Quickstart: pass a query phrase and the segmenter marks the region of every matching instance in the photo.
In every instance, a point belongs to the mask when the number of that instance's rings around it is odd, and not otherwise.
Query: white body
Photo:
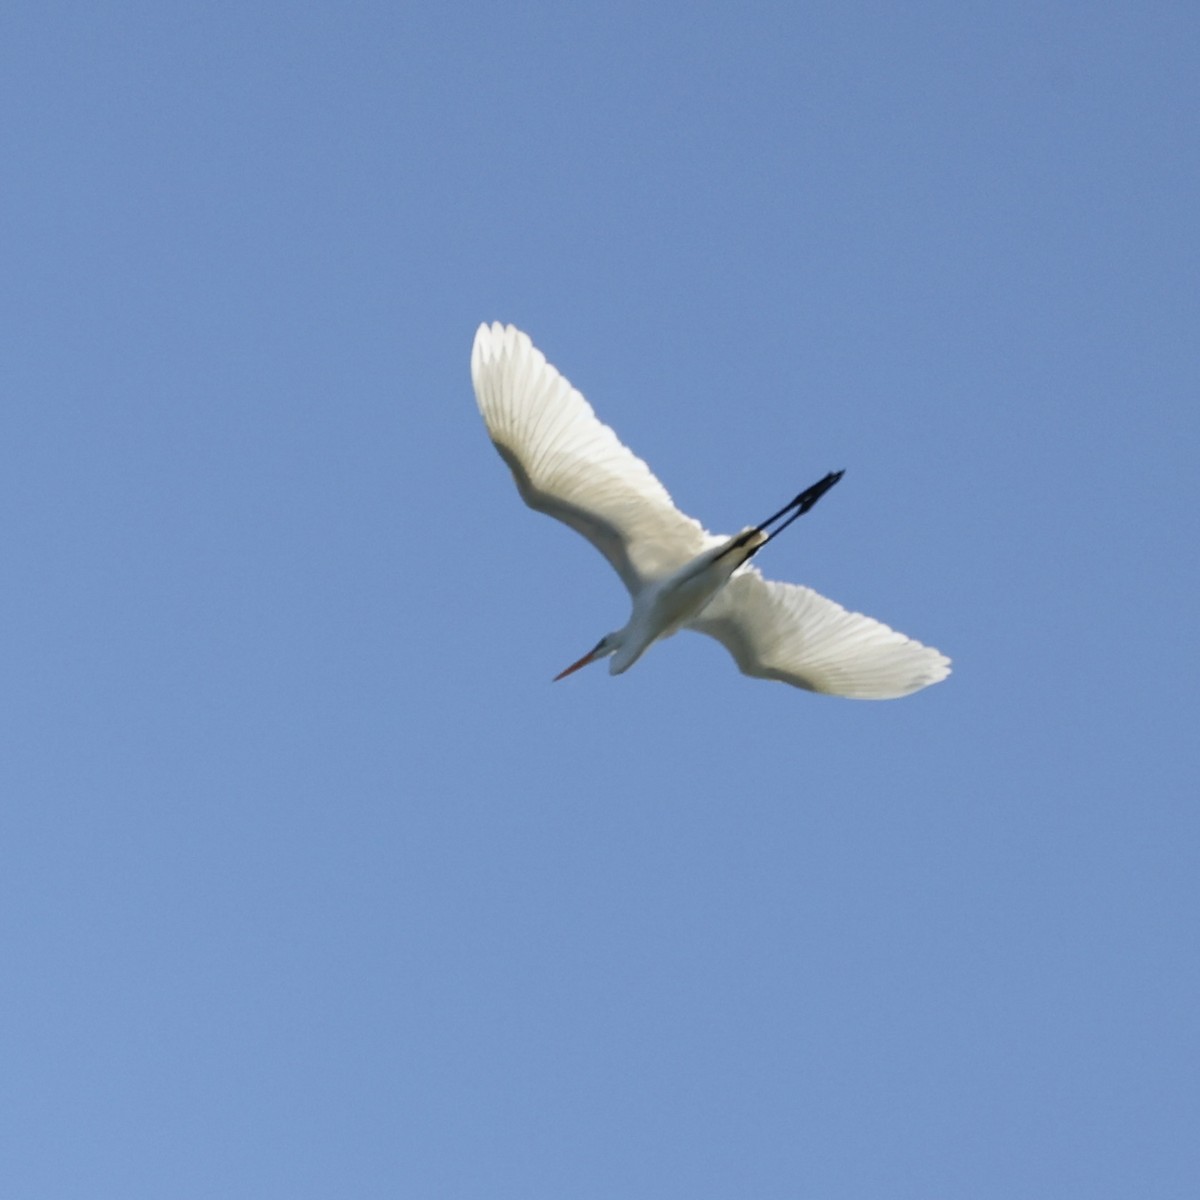
[[[570,525],[595,544],[622,578],[634,602],[627,626],[609,635],[563,674],[610,654],[613,675],[627,670],[655,641],[685,627],[714,637],[725,645],[743,672],[819,692],[858,698],[882,699],[903,696],[947,677],[950,659],[870,618],[849,611],[803,586],[767,581],[747,560],[768,535],[752,528],[732,538],[715,536],[677,509],[656,476],[595,415],[590,406],[518,329],[498,324],[479,326],[470,363],[477,400],[493,443],[510,468],[525,503]]]
[[[649,583],[634,596],[632,613],[622,645],[613,653],[609,668],[611,675],[619,674],[630,668],[653,643],[691,625],[748,559],[756,548],[767,540],[766,535],[746,529],[750,538],[734,551],[727,552],[730,544],[740,539],[724,539],[661,581]]]

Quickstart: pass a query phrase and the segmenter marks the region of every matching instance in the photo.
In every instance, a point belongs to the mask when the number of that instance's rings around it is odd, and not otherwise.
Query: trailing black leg
[[[766,538],[747,555],[747,559],[785,529],[797,518],[810,510],[824,494],[842,478],[844,471],[829,472],[824,478],[801,493],[771,517],[737,537],[718,555],[718,559],[736,549],[742,548],[757,534],[766,534]],[[786,517],[774,530],[769,529],[772,524]]]
[[[780,510],[756,527],[758,531],[767,533],[773,538],[798,517],[809,511],[825,493],[842,478],[844,471],[829,472],[824,478],[802,492]],[[786,515],[787,519],[773,531],[768,527]]]

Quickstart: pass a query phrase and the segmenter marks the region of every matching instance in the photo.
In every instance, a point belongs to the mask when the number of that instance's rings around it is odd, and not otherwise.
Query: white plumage
[[[857,698],[882,699],[903,696],[947,677],[951,666],[948,658],[868,617],[847,610],[806,587],[766,580],[748,559],[784,526],[768,531],[771,524],[790,513],[784,525],[806,510],[841,476],[839,471],[809,489],[773,518],[732,537],[715,536],[677,509],[659,479],[596,416],[587,402],[516,327],[482,324],[475,337],[471,366],[476,398],[493,443],[511,470],[522,497],[529,506],[563,521],[594,543],[618,573],[633,597],[633,611],[626,627],[607,636],[557,678],[611,654],[610,672],[622,673],[656,641],[685,627],[709,635],[725,645],[744,674],[785,682],[812,691]]]

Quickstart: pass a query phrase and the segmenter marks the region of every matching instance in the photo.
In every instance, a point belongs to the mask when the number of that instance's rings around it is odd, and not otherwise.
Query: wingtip
[[[485,364],[499,360],[507,354],[515,356],[533,351],[532,340],[515,325],[495,321],[481,323],[477,328],[473,342],[471,359],[473,376]]]
[[[487,351],[491,346],[494,340],[501,334],[504,327],[498,322],[489,323],[484,321],[477,327],[473,344],[473,356]]]

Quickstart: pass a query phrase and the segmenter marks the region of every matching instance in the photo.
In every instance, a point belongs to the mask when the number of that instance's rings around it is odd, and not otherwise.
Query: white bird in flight
[[[595,414],[587,402],[517,328],[496,323],[477,329],[470,368],[478,405],[496,449],[510,468],[522,498],[532,508],[559,519],[591,541],[609,561],[631,593],[631,619],[554,678],[558,679],[609,655],[611,675],[626,672],[654,642],[687,628],[720,640],[746,675],[777,680],[815,692],[865,699],[898,698],[946,678],[950,659],[869,617],[848,611],[807,587],[766,580],[748,560],[812,505],[843,476],[841,471],[830,473],[764,522],[731,536],[714,535],[676,508],[664,486]]]

